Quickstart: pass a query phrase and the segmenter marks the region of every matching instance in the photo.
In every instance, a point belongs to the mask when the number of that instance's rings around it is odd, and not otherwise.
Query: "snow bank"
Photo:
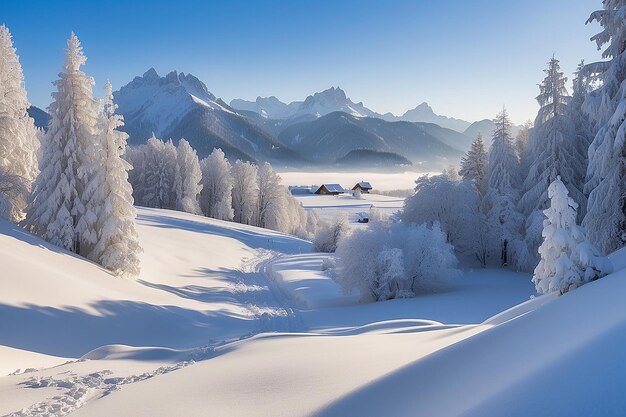
[[[331,255],[316,253],[312,253],[279,258],[267,265],[267,270],[292,299],[305,309],[315,309],[358,304],[358,295],[345,295],[337,283],[327,276],[327,272],[323,271],[322,264]]]
[[[626,385],[626,364],[621,358],[626,342],[626,313],[622,300],[626,285],[626,272],[621,271],[582,287],[526,313],[397,370],[351,394],[339,399],[319,414],[323,416],[343,416],[351,414],[363,416],[403,416],[414,415],[443,416],[593,416],[623,416],[626,412],[626,399],[623,395]]]

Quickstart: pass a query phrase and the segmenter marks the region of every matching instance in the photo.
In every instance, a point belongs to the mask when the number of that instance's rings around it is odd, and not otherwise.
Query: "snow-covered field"
[[[343,171],[331,172],[317,171],[313,172],[305,171],[279,171],[282,181],[287,186],[310,185],[320,185],[324,183],[338,183],[346,188],[350,189],[358,182],[363,181],[367,181],[371,183],[375,190],[383,191],[398,190],[406,190],[415,188],[415,181],[419,176],[427,174],[436,174],[432,172],[402,171],[404,172],[365,172],[361,171],[357,172]]]
[[[553,415],[582,416],[617,416],[625,413],[626,366],[620,358],[626,343],[626,312],[619,301],[626,288],[623,270],[558,298],[546,295],[529,300],[535,291],[528,275],[497,270],[467,270],[457,280],[445,283],[438,292],[411,298],[361,305],[355,295],[346,295],[322,270],[323,255],[310,253],[310,243],[270,231],[171,211],[139,208],[138,229],[143,248],[141,277],[134,281],[115,278],[96,265],[54,247],[5,222],[0,223],[0,263],[3,269],[0,292],[0,374],[0,415],[25,416],[215,416],[452,416]],[[612,261],[620,266],[620,253]]]
[[[306,210],[317,210],[319,217],[324,220],[329,221],[333,219],[338,213],[347,213],[350,223],[354,226],[358,218],[360,213],[369,214],[369,209],[373,207],[387,215],[391,215],[403,208],[404,198],[393,197],[375,194],[364,194],[359,198],[355,198],[350,193],[340,195],[319,195],[311,194],[293,196],[303,205]]]

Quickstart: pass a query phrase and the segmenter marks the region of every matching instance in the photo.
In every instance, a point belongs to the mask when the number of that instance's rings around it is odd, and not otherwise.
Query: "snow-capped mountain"
[[[300,115],[309,114],[319,117],[326,115],[333,112],[340,111],[356,117],[380,117],[379,114],[365,107],[362,102],[355,103],[347,97],[345,92],[340,87],[331,87],[330,89],[308,96],[300,106],[298,110],[295,114],[296,116]]]
[[[131,82],[113,94],[119,107],[118,112],[125,117],[125,129],[130,135],[129,143],[134,144],[142,143],[154,133],[157,137],[177,141],[181,138],[186,138],[198,152],[200,157],[204,157],[216,147],[220,147],[232,159],[239,158],[249,160],[293,161],[298,160],[297,155],[283,146],[272,136],[252,123],[221,100],[208,91],[206,85],[193,75],[173,71],[163,77],[159,76],[153,67],[140,77],[135,77]]]
[[[452,129],[458,132],[463,132],[466,128],[470,126],[470,122],[464,120],[452,118],[445,116],[436,114],[430,106],[425,101],[414,108],[405,112],[402,116],[398,117],[390,113],[386,113],[383,117],[385,120],[392,121],[401,121],[416,122],[433,123],[445,128]]]
[[[303,101],[295,101],[288,104],[282,102],[274,96],[268,97],[257,97],[255,102],[238,99],[232,100],[230,104],[232,108],[239,110],[256,112],[269,119],[282,119],[295,118],[311,115],[317,117],[321,117],[333,112],[340,111],[358,117],[381,117],[381,115],[365,107],[362,102],[356,103],[349,99],[344,91],[339,87],[332,87],[324,91],[315,93],[309,96]]]
[[[471,124],[467,121],[436,114],[430,106],[425,102],[406,112],[401,116],[397,116],[391,113],[381,114],[369,109],[361,102],[355,103],[346,95],[345,91],[338,87],[332,87],[328,89],[309,96],[303,101],[295,101],[288,104],[281,101],[274,96],[266,97],[259,97],[254,101],[248,101],[240,99],[231,100],[230,106],[239,111],[257,113],[266,119],[275,120],[282,120],[299,119],[298,121],[306,120],[307,116],[320,117],[338,111],[358,117],[372,117],[390,121],[401,121],[431,123],[463,133]],[[282,123],[287,126],[293,123]]]
[[[262,97],[258,96],[255,101],[248,101],[240,99],[235,99],[231,101],[230,106],[235,109],[243,111],[249,111],[257,113],[268,119],[285,119],[291,117],[298,109],[302,102],[293,102],[289,104],[283,102],[274,96],[266,97]]]

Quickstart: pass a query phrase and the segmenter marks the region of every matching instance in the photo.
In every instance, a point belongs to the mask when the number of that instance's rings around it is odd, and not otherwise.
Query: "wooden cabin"
[[[345,193],[345,190],[341,185],[337,184],[322,184],[315,192],[315,194],[324,195],[337,195]]]
[[[358,183],[351,189],[354,190],[359,190],[363,193],[369,193],[372,189],[372,187],[370,183],[368,182],[362,181]]]

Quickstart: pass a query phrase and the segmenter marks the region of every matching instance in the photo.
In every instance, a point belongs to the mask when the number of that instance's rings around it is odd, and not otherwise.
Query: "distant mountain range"
[[[359,165],[407,165],[411,163],[432,169],[437,169],[458,161],[479,132],[489,146],[494,123],[487,119],[472,123],[436,114],[427,103],[423,103],[399,116],[388,113],[383,115],[370,110],[362,102],[354,103],[341,88],[335,87],[310,95],[302,101],[284,103],[275,97],[259,97],[254,101],[236,99],[227,104],[208,90],[205,84],[193,75],[173,71],[162,77],[152,68],[114,93],[114,98],[125,121],[124,130],[130,135],[129,144],[142,144],[153,134],[162,139],[172,139],[176,143],[182,138],[187,139],[196,150],[201,158],[206,156],[215,148],[221,148],[230,160],[268,161],[280,166],[302,167],[306,166]],[[49,116],[42,110],[31,106],[29,113],[40,127],[48,125]],[[512,131],[514,136],[520,128],[516,126]]]
[[[230,106],[235,109],[244,111],[255,112],[268,119],[288,119],[309,116],[320,117],[333,112],[340,111],[358,117],[372,117],[390,121],[401,121],[434,123],[440,126],[462,132],[470,126],[470,122],[435,114],[432,108],[425,102],[406,112],[401,116],[396,116],[391,113],[381,114],[369,109],[361,102],[355,103],[349,99],[340,87],[332,87],[329,89],[309,96],[303,101],[295,101],[288,104],[282,102],[274,96],[268,97],[259,97],[254,101],[248,101],[240,99],[231,100]]]

